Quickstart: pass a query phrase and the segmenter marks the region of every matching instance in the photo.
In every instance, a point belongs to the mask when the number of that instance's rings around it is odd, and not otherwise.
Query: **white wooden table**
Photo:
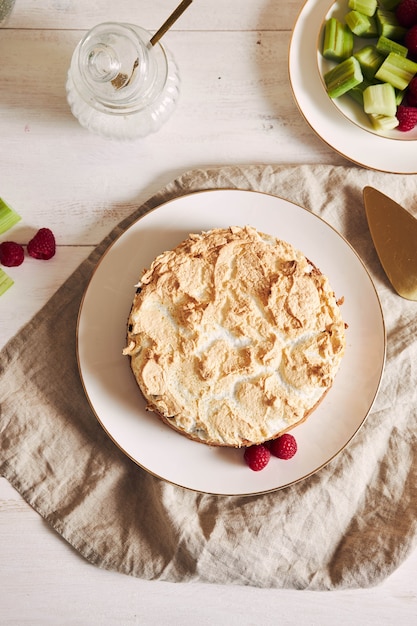
[[[304,121],[292,99],[288,76],[287,61],[291,30],[303,0],[196,0],[164,38],[177,60],[182,78],[182,96],[173,118],[156,134],[134,143],[114,143],[91,134],[80,127],[68,109],[65,93],[66,74],[74,47],[88,29],[103,21],[135,22],[154,32],[177,4],[177,0],[126,0],[122,2],[73,0],[17,0],[12,17],[0,32],[0,193],[24,218],[12,235],[23,242],[34,229],[46,225],[55,232],[59,248],[55,259],[45,264],[29,260],[9,273],[15,278],[15,285],[0,301],[0,347],[30,319],[114,225],[179,173],[197,166],[260,162],[271,163],[347,163],[319,140]],[[383,585],[370,590],[319,593],[194,584],[184,585],[144,581],[101,570],[85,562],[64,540],[50,529],[5,480],[0,478],[0,625],[59,624],[233,625],[266,624],[417,625],[417,551]]]

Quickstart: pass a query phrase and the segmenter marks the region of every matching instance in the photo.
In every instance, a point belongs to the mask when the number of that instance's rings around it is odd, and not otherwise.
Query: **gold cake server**
[[[374,188],[366,186],[363,191],[363,198],[369,227],[376,250],[383,268],[396,292],[402,297],[409,300],[417,301],[417,220],[404,208],[386,195]]]

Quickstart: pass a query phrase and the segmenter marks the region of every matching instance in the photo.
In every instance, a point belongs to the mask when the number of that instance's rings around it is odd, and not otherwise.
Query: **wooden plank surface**
[[[17,284],[1,299],[0,346],[4,344],[33,316],[102,238],[137,206],[179,174],[191,168],[238,163],[347,163],[314,135],[293,102],[288,74],[288,50],[292,27],[303,2],[297,0],[282,2],[272,0],[195,0],[164,40],[178,62],[182,79],[181,98],[174,116],[158,133],[134,143],[109,142],[82,129],[71,115],[66,101],[65,82],[72,51],[84,32],[97,23],[114,20],[138,23],[155,31],[177,4],[177,0],[125,0],[121,2],[73,0],[16,0],[14,12],[0,35],[0,193],[22,216],[22,222],[13,230],[13,237],[23,242],[40,226],[50,226],[57,236],[58,250],[55,259],[41,267],[34,261],[10,270]],[[0,479],[0,625],[89,624],[202,625],[303,624],[316,626],[363,624],[407,626],[417,622],[417,552],[378,589],[325,593],[198,585],[176,585],[143,581],[100,570],[88,564],[29,507],[4,479]]]
[[[49,0],[39,3],[32,0],[16,0],[15,8],[7,24],[7,28],[42,29],[88,29],[101,22],[115,21],[139,24],[151,31],[157,30],[179,3],[179,0],[126,0],[122,2],[110,2],[106,0]],[[302,4],[299,0],[290,0],[284,3],[276,0],[227,0],[195,0],[175,24],[174,30],[215,31],[246,31],[269,30],[275,31],[291,29]]]

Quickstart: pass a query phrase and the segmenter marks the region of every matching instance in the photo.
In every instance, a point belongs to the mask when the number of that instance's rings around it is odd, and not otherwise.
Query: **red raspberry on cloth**
[[[270,450],[271,454],[281,459],[287,460],[292,458],[296,454],[297,450],[297,444],[295,439],[293,435],[287,433],[270,442]]]
[[[402,0],[397,6],[395,10],[395,14],[398,22],[401,26],[408,28],[412,27],[413,25],[417,24],[417,0]]]
[[[399,123],[396,129],[403,132],[411,131],[417,124],[417,108],[412,106],[398,105],[397,112],[396,116]]]
[[[0,263],[5,266],[9,267],[18,266],[22,264],[24,259],[24,251],[23,247],[19,244],[11,241],[5,241],[0,244]]]
[[[270,459],[271,454],[269,450],[266,446],[260,444],[258,445],[254,445],[246,448],[244,454],[244,458],[247,464],[251,470],[255,471],[259,471],[265,468],[268,463]]]
[[[404,38],[404,45],[407,47],[410,57],[415,60],[417,57],[417,24],[409,29],[406,34]]]
[[[27,245],[28,254],[34,258],[38,259],[47,260],[51,258],[55,255],[56,247],[55,237],[50,229],[46,228],[41,228],[29,242]]]

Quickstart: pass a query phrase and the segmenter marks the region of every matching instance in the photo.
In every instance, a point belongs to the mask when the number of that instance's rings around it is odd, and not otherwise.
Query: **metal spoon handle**
[[[166,32],[174,23],[192,2],[194,0],[182,0],[182,1],[167,19],[153,36],[150,40],[150,45],[154,46]]]

